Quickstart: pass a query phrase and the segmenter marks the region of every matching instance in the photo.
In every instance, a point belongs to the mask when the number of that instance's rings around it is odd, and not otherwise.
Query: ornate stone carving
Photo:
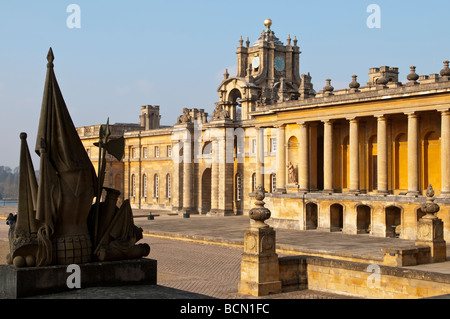
[[[213,120],[220,120],[229,119],[230,117],[230,115],[228,111],[223,108],[224,107],[219,104],[216,104],[215,110],[213,112]]]
[[[177,124],[181,124],[190,123],[192,122],[192,118],[190,114],[189,113],[189,109],[187,108],[183,108],[183,114],[178,117],[177,120]]]
[[[249,218],[255,221],[255,226],[260,227],[268,226],[263,222],[266,220],[270,218],[271,214],[270,210],[264,207],[265,203],[263,200],[265,197],[265,192],[264,188],[260,185],[258,185],[256,189],[255,196],[256,200],[255,203],[256,207],[251,209],[249,212]]]

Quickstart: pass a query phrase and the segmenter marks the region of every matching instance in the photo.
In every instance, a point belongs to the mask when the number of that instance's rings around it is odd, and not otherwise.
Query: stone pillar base
[[[418,221],[418,228],[417,239],[415,242],[416,245],[427,246],[431,248],[431,262],[433,263],[446,261],[446,243],[443,236],[443,221],[439,218],[426,215]]]
[[[256,296],[262,296],[274,293],[281,293],[281,282],[279,279],[279,265],[278,256],[275,252],[275,231],[270,227],[266,225],[263,227],[251,227],[247,228],[244,238],[244,252],[242,256],[241,267],[241,279],[238,286],[238,292],[244,294]]]
[[[258,283],[254,282],[244,281],[240,280],[238,285],[238,289],[239,293],[251,295],[256,296],[265,296],[274,293],[281,293],[282,288],[281,287],[281,281],[272,282],[268,283]]]

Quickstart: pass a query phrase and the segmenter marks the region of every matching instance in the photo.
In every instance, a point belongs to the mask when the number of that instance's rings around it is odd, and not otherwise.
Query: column
[[[418,116],[414,112],[408,114],[408,139],[407,143],[408,147],[408,195],[415,196],[419,196],[419,177],[418,154]]]
[[[285,125],[280,125],[277,129],[277,163],[276,186],[276,191],[280,193],[285,193],[286,191],[285,184],[286,186],[286,156],[285,133]]]
[[[360,190],[359,176],[359,133],[358,135],[359,125],[357,118],[349,119],[350,123],[349,144],[350,156],[349,163],[350,169],[349,167],[350,173],[350,188],[349,190],[351,193],[358,194]]]
[[[226,130],[223,130],[222,135],[218,139],[219,158],[218,163],[219,170],[218,177],[218,209],[217,214],[224,216],[233,214],[233,208],[234,170],[234,158],[227,156],[227,149],[229,152],[233,152],[234,146],[234,138],[225,138]],[[230,142],[232,143],[230,146]]]
[[[388,194],[388,181],[387,148],[387,118],[383,115],[377,116],[377,153],[377,184],[378,188],[377,192],[380,194]]]
[[[324,192],[333,193],[333,145],[332,141],[333,135],[333,124],[332,120],[323,120],[324,126],[324,151],[323,149],[324,155],[324,164],[323,162],[324,168]]]
[[[219,187],[219,161],[218,163],[219,155],[219,151],[218,149],[219,145],[218,141],[215,137],[212,141],[212,152],[211,175],[211,205],[210,214],[215,214],[217,211],[219,207],[219,201],[218,197]]]
[[[441,111],[441,190],[440,197],[450,197],[450,111],[449,109]]]
[[[190,137],[186,137],[185,141],[183,143],[183,212],[190,213],[192,209],[192,175],[193,171],[192,168],[193,162],[192,164],[191,149],[191,141]],[[186,134],[191,134],[188,130]]]
[[[298,175],[299,191],[304,193],[308,192],[310,187],[309,182],[309,176],[310,172],[309,165],[309,140],[308,133],[309,125],[303,122],[298,123],[300,128],[299,141],[299,146],[298,151],[299,149]]]
[[[256,163],[256,183],[255,188],[261,185],[264,187],[264,133],[264,128],[258,127],[256,127],[257,138]]]

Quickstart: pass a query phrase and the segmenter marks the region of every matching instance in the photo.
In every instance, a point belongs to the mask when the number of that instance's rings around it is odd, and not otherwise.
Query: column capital
[[[378,114],[374,114],[374,117],[377,118],[378,121],[386,121],[388,119],[389,115],[385,114],[381,114],[382,113]]]
[[[277,123],[273,125],[274,128],[281,129],[285,129],[286,125],[287,125],[286,123],[282,123],[282,124]]]
[[[336,119],[324,119],[320,121],[323,123],[326,124],[333,124],[335,120]]]
[[[447,108],[438,109],[436,110],[442,114],[440,115],[450,115],[450,108],[446,107]]]
[[[346,117],[346,121],[347,120],[352,123],[352,122],[355,123],[359,122],[359,118],[355,116],[353,117]]]
[[[309,125],[308,121],[299,121],[295,123],[302,127],[303,125],[303,127],[307,127]]]
[[[405,115],[407,115],[408,119],[411,118],[417,118],[420,116],[417,113],[417,111],[413,111],[409,112],[404,112]]]

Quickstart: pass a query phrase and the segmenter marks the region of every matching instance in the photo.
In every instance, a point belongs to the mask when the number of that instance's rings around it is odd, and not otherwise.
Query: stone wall
[[[382,266],[371,264],[301,256],[279,258],[280,266],[280,276],[283,291],[289,291],[307,289],[347,295],[365,298],[388,299],[406,299],[425,298],[450,294],[450,274],[441,274],[403,268]]]

